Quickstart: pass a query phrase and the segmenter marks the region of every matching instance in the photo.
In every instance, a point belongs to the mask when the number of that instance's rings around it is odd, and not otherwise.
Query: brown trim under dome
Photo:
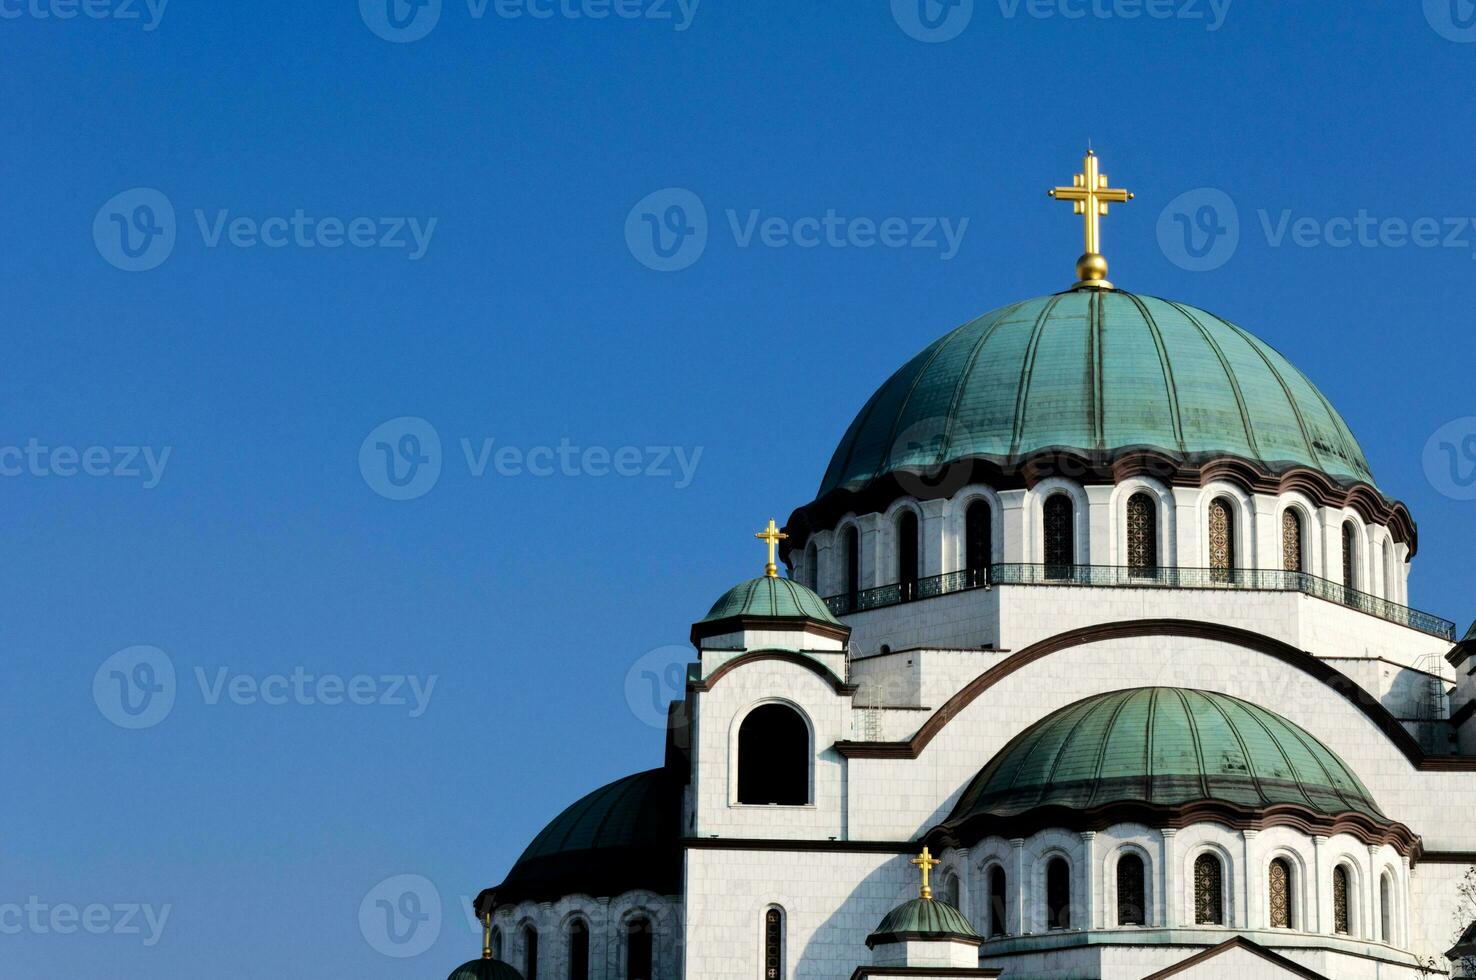
[[[1253,494],[1278,494],[1296,490],[1320,506],[1352,508],[1367,522],[1386,526],[1395,541],[1408,545],[1410,558],[1418,551],[1418,528],[1405,503],[1387,498],[1369,483],[1339,483],[1320,471],[1299,464],[1276,470],[1257,462],[1228,454],[1217,454],[1199,459],[1188,459],[1145,447],[1131,447],[1112,453],[1090,454],[1067,448],[1045,449],[1015,462],[978,456],[955,461],[922,472],[892,471],[874,479],[858,492],[839,488],[792,512],[784,529],[790,538],[781,545],[781,556],[788,565],[793,549],[802,549],[813,532],[833,528],[846,514],[884,513],[897,499],[946,499],[972,484],[984,484],[998,491],[1032,488],[1047,478],[1060,477],[1088,486],[1115,485],[1134,476],[1150,476],[1174,487],[1201,487],[1221,479]]]
[[[1226,643],[1271,656],[1318,679],[1364,714],[1419,771],[1476,772],[1476,756],[1430,756],[1389,711],[1351,678],[1311,654],[1283,642],[1246,630],[1221,624],[1187,620],[1161,619],[1128,621],[1096,625],[1068,631],[1030,645],[990,667],[954,695],[928,719],[910,740],[895,742],[838,741],[834,748],[847,758],[915,759],[950,721],[977,698],[1010,675],[1050,655],[1084,645],[1124,638],[1171,637],[1209,640]]]
[[[695,646],[699,646],[700,640],[736,632],[762,630],[798,630],[811,632],[824,637],[845,641],[851,635],[851,628],[843,624],[832,623],[807,617],[778,617],[732,616],[721,619],[698,622],[691,627],[690,642]]]
[[[854,695],[858,688],[854,685],[845,683],[821,663],[810,657],[787,650],[757,650],[734,658],[723,663],[704,679],[687,682],[688,692],[708,692],[726,675],[739,667],[762,661],[782,661],[802,667],[814,673],[829,684],[835,693],[842,696]]]

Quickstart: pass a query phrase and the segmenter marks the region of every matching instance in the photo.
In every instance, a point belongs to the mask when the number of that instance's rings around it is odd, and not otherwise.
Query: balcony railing
[[[960,571],[828,597],[825,601],[835,615],[845,615],[993,585],[1048,585],[1061,586],[1297,592],[1320,598],[1453,642],[1456,624],[1432,614],[1423,612],[1305,573],[1270,569],[1136,568],[1121,566],[1062,565],[1002,563],[983,568]]]

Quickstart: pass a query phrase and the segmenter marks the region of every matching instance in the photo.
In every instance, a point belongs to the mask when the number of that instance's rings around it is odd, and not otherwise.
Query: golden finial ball
[[[1076,268],[1079,280],[1083,282],[1093,282],[1107,279],[1108,263],[1103,255],[1096,253],[1089,253],[1082,256],[1078,261]]]

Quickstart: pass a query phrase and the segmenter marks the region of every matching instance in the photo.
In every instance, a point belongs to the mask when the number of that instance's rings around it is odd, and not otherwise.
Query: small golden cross
[[[492,943],[491,916],[491,911],[484,913],[483,919],[484,933],[484,938],[482,958],[489,961],[493,958]]]
[[[755,534],[756,538],[763,540],[768,544],[768,560],[765,571],[766,577],[778,577],[777,562],[777,550],[778,542],[788,539],[788,535],[779,531],[774,520],[770,519],[766,529]]]
[[[1100,173],[1098,159],[1094,151],[1089,150],[1086,155],[1082,173],[1073,176],[1073,186],[1050,189],[1049,195],[1058,200],[1073,202],[1074,214],[1085,216],[1085,253],[1078,262],[1079,286],[1108,289],[1113,287],[1106,281],[1107,263],[1101,254],[1100,237],[1100,218],[1108,213],[1108,204],[1129,202],[1135,195],[1127,190],[1109,187],[1106,175]]]
[[[929,848],[925,846],[920,856],[911,860],[910,864],[919,867],[921,871],[922,881],[920,893],[921,899],[932,900],[933,896],[930,884],[930,873],[933,868],[942,863],[931,856]]]

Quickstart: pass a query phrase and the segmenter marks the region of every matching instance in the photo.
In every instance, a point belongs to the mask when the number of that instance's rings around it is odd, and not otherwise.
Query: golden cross
[[[788,535],[780,532],[774,520],[770,519],[766,529],[755,534],[756,538],[763,540],[768,544],[768,560],[765,571],[766,577],[778,577],[777,562],[777,542],[788,539]]]
[[[921,899],[932,900],[933,896],[930,884],[930,873],[933,868],[942,863],[931,856],[929,848],[925,846],[920,856],[911,860],[910,864],[919,867],[921,871],[922,881],[920,893]]]
[[[1072,202],[1074,214],[1085,216],[1085,252],[1078,262],[1077,268],[1079,279],[1078,287],[1110,289],[1114,287],[1106,281],[1107,263],[1101,254],[1100,239],[1100,218],[1108,213],[1108,204],[1129,202],[1135,195],[1127,190],[1109,187],[1106,175],[1100,173],[1098,159],[1094,151],[1088,150],[1084,161],[1083,172],[1073,176],[1073,186],[1050,189],[1049,195],[1058,200]]]

